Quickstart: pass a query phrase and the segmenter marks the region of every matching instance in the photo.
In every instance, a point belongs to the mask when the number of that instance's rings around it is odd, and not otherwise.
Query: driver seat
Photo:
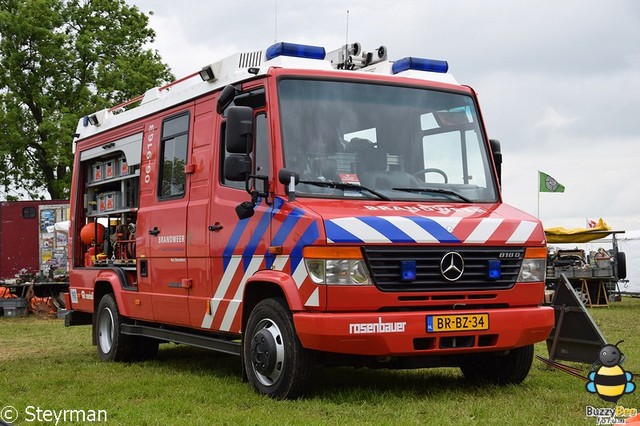
[[[376,178],[376,188],[382,189],[403,188],[419,188],[423,186],[417,178],[406,172],[402,171],[389,171],[381,175]]]
[[[358,175],[358,179],[362,185],[372,188],[376,188],[376,180],[378,176],[384,174],[387,168],[387,155],[384,150],[371,144],[367,144],[370,145],[357,150],[356,149],[355,164],[356,168],[355,170]]]
[[[384,189],[389,190],[393,188],[422,187],[419,180],[408,173],[401,171],[387,171],[387,153],[381,148],[372,146],[356,151],[356,171],[361,184],[372,189]]]

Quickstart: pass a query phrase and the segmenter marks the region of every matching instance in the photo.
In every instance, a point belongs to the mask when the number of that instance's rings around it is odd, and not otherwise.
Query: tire
[[[54,307],[59,311],[66,309],[66,306],[64,298],[59,292],[57,295],[53,296],[51,300]]]
[[[480,381],[503,385],[510,384],[518,384],[522,382],[528,374],[533,361],[534,349],[533,345],[526,346],[514,349],[503,355],[498,355],[489,353],[476,355],[466,358],[460,362],[460,368],[465,377],[471,380]]]
[[[618,252],[616,258],[616,267],[617,271],[616,272],[618,281],[619,280],[623,280],[627,278],[627,267],[626,256],[625,252]]]
[[[248,320],[242,343],[243,347],[243,363],[248,381],[252,387],[260,394],[279,399],[292,399],[302,395],[311,379],[311,375],[314,364],[311,353],[303,348],[295,332],[291,313],[288,308],[284,299],[280,298],[273,298],[261,301],[253,309]]]
[[[122,334],[120,330],[124,320],[118,311],[117,304],[113,295],[109,293],[104,295],[101,299],[98,308],[95,328],[98,357],[103,361],[130,361],[134,360],[135,338],[132,336]]]
[[[587,306],[591,305],[589,303],[589,294],[585,291],[580,288],[581,289],[575,288],[574,287],[574,291],[578,300],[580,300],[583,305]]]

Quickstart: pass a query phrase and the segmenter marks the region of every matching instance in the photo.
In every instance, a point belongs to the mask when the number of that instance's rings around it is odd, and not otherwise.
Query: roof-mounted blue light
[[[266,51],[266,59],[269,60],[282,56],[286,56],[311,59],[317,59],[321,60],[325,58],[325,50],[323,47],[281,42],[269,47]]]
[[[410,57],[406,57],[394,62],[392,66],[392,73],[395,74],[405,71],[410,70],[427,71],[441,73],[447,73],[448,69],[448,65],[447,61],[429,59]]]

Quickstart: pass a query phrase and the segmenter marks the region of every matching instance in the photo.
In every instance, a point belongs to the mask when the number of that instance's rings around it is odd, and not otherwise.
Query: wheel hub
[[[113,344],[113,336],[115,327],[113,315],[109,309],[104,309],[101,314],[98,320],[98,343],[103,353],[107,353],[110,352]]]
[[[255,334],[252,340],[251,347],[251,360],[256,371],[263,375],[269,375],[274,370],[277,359],[277,348],[275,340],[272,334],[264,328]]]

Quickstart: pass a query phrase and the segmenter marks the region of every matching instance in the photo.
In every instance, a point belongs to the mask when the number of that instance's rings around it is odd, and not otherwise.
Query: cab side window
[[[185,181],[186,183],[185,167],[187,159],[187,154],[189,122],[189,114],[185,113],[168,119],[163,122],[162,128],[161,151],[161,158],[159,176],[159,188],[158,190],[160,199],[175,198],[183,196],[185,192]]]
[[[254,159],[255,163],[255,174],[262,175],[271,176],[271,172],[269,152],[270,152],[269,145],[269,139],[266,115],[267,114],[261,113],[255,117],[255,130],[254,134],[255,138],[255,155]]]

